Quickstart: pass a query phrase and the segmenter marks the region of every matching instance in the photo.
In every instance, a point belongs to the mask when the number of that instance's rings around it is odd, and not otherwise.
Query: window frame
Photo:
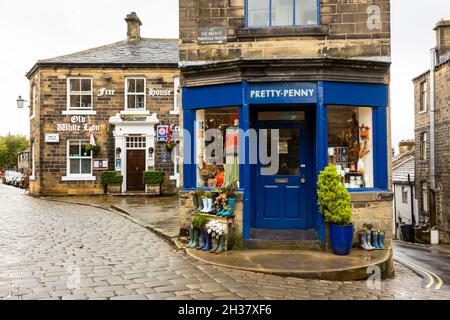
[[[124,101],[125,102],[124,109],[125,113],[131,113],[135,114],[144,113],[148,114],[147,105],[147,78],[142,76],[132,76],[128,77],[125,77],[124,86],[124,96],[125,94]],[[128,108],[128,96],[130,95],[139,96],[143,94],[144,96],[144,108]],[[128,92],[128,80],[144,80],[144,89],[143,93],[138,93],[136,92],[132,93]],[[136,107],[136,102],[135,105]]]
[[[404,204],[408,204],[408,190],[406,186],[401,186],[402,203]]]
[[[81,115],[95,115],[96,113],[94,110],[94,96],[93,91],[94,93],[93,86],[94,88],[93,82],[94,82],[92,77],[68,77],[66,82],[67,86],[67,104],[65,113],[63,110],[63,115],[74,115],[72,114]],[[70,88],[70,81],[72,80],[90,80],[91,87],[90,94],[84,94],[83,91],[76,92],[72,95],[79,95],[80,97],[85,96],[91,96],[91,108],[71,108],[71,100],[72,92]]]
[[[179,115],[181,110],[181,85],[180,76],[179,78],[178,76],[173,78],[174,86],[174,106],[173,110],[170,111],[170,114],[175,115]]]
[[[427,96],[428,95],[427,80],[423,80],[425,81],[421,81],[419,85],[419,114],[423,114],[423,113],[427,112],[427,105],[428,101]]]
[[[421,132],[419,136],[419,143],[420,141],[419,150],[420,154],[419,155],[419,160],[423,161],[427,161],[427,151],[428,153],[427,143],[428,137],[427,132]]]
[[[93,155],[91,151],[89,156],[81,156],[81,147],[83,142],[89,143],[89,139],[68,139],[66,143],[66,176],[62,177],[62,181],[95,181],[96,177],[93,174]],[[73,142],[78,142],[80,150],[80,156],[76,157],[70,156],[70,144]],[[76,159],[80,160],[80,174],[70,172],[70,164],[72,159]],[[90,173],[81,173],[81,160],[86,160],[89,159],[91,164],[90,167]]]
[[[35,171],[35,142],[32,142],[31,145],[30,155],[31,157],[31,176],[29,176],[29,180],[31,181],[35,181],[36,180]]]
[[[36,102],[36,85],[35,82],[32,86],[32,100],[31,111],[30,120],[33,120],[35,118]]]
[[[269,2],[269,11],[268,16],[269,26],[249,26],[249,0],[245,0],[245,28],[253,29],[274,28],[298,27],[309,27],[316,26],[314,27],[320,26],[320,17],[321,19],[320,10],[320,0],[316,0],[317,14],[317,24],[305,24],[307,25],[296,24],[296,0],[291,0],[293,3],[293,24],[283,25],[278,25],[274,26],[272,22],[272,0],[265,0]]]
[[[429,200],[428,183],[426,182],[422,182],[421,186],[422,192],[422,211],[426,213],[429,213]]]

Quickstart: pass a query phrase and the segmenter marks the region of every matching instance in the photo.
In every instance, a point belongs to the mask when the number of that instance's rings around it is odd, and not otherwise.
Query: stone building
[[[440,241],[446,243],[450,242],[450,109],[450,20],[440,20],[434,29],[436,33],[436,47],[431,50],[431,64],[430,69],[414,79],[415,115],[415,139],[416,145],[415,162],[416,184],[416,194],[419,204],[419,212],[420,218],[429,221],[432,226],[438,226],[440,233]]]
[[[17,158],[18,160],[17,171],[23,174],[27,174],[29,170],[30,152],[30,151],[31,150],[27,149],[23,151],[19,153],[18,152]]]
[[[178,59],[178,39],[153,39],[140,37],[141,21],[134,12],[126,16],[127,30],[127,39],[115,43],[63,56],[38,61],[27,74],[30,84],[31,170],[30,185],[31,193],[36,195],[49,194],[94,194],[104,192],[100,182],[100,171],[105,170],[114,170],[123,177],[122,192],[144,192],[142,172],[148,170],[162,170],[165,174],[165,188],[177,187],[178,165],[174,164],[164,142],[168,126],[175,132],[178,128],[179,110],[178,86],[179,82]],[[97,148],[92,148],[91,131]],[[161,129],[160,135],[155,131]]]
[[[211,186],[202,174],[215,170],[227,176],[232,169],[241,192],[235,211],[234,244],[238,247],[252,248],[265,247],[276,235],[290,242],[305,243],[305,247],[326,246],[326,226],[317,208],[316,183],[319,172],[330,162],[337,166],[351,194],[355,229],[355,245],[357,241],[357,230],[365,223],[373,223],[375,227],[386,231],[388,244],[392,238],[392,205],[389,91],[391,55],[390,16],[390,2],[386,0],[325,1],[309,0],[180,0],[180,59],[183,102],[183,127],[190,137],[184,139],[184,151],[195,145],[194,152],[184,152],[183,184],[184,192],[181,196],[180,222],[182,230],[189,227],[192,212],[189,191]],[[278,150],[281,167],[275,175],[264,175],[261,162],[251,163],[252,148],[262,142],[239,136],[239,152],[224,160],[225,166],[211,167],[204,151],[209,142],[204,139],[204,129],[219,129],[225,141],[234,127],[246,132],[250,129],[260,133],[262,129],[279,129],[280,138]]]

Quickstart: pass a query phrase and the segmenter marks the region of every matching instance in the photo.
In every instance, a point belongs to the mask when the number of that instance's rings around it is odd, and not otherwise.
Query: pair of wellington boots
[[[376,250],[384,250],[385,248],[384,242],[385,238],[385,236],[383,232],[378,232],[370,230],[366,230],[368,231],[360,231],[359,235],[360,237],[360,243],[361,248],[362,248],[369,251]]]

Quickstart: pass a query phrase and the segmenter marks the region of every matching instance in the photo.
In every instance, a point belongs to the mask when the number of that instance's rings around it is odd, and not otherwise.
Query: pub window
[[[402,203],[407,204],[408,202],[408,192],[406,187],[404,186],[403,185],[401,189],[402,193],[401,191],[402,197]]]
[[[422,185],[422,209],[424,212],[428,212],[429,211],[428,196],[428,187],[426,182],[423,182]]]
[[[146,78],[126,78],[125,93],[125,103],[126,109],[131,110],[146,110]]]
[[[203,110],[198,110],[196,117],[196,148],[197,152],[196,156],[197,172],[197,186],[200,187],[220,188],[239,184],[239,169],[238,146],[239,124],[238,107],[229,107],[227,108],[214,108]]]
[[[70,176],[79,175],[92,175],[92,151],[87,151],[86,148],[89,142],[88,140],[68,140],[68,171]]]
[[[328,110],[328,157],[329,163],[335,165],[342,178],[342,182],[347,188],[351,189],[374,188],[374,182],[373,138],[372,108],[366,107],[330,106]]]
[[[427,133],[424,132],[420,134],[420,160],[426,160],[427,158]]]
[[[93,110],[93,105],[92,103],[93,99],[93,86],[91,78],[68,78],[68,110]]]
[[[179,77],[175,77],[174,80],[174,108],[172,112],[171,110],[171,114],[179,114],[180,110],[181,100],[181,94],[180,79]]]
[[[428,82],[424,81],[420,83],[420,108],[419,112],[425,112],[427,109],[427,83]]]
[[[319,0],[247,0],[247,21],[248,27],[260,27],[283,26],[318,25]]]

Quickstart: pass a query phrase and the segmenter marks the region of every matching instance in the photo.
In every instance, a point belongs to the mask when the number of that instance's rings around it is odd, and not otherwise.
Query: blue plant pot
[[[352,243],[354,231],[354,226],[352,225],[345,226],[330,224],[330,237],[332,249],[333,253],[337,255],[349,255],[352,247]]]

